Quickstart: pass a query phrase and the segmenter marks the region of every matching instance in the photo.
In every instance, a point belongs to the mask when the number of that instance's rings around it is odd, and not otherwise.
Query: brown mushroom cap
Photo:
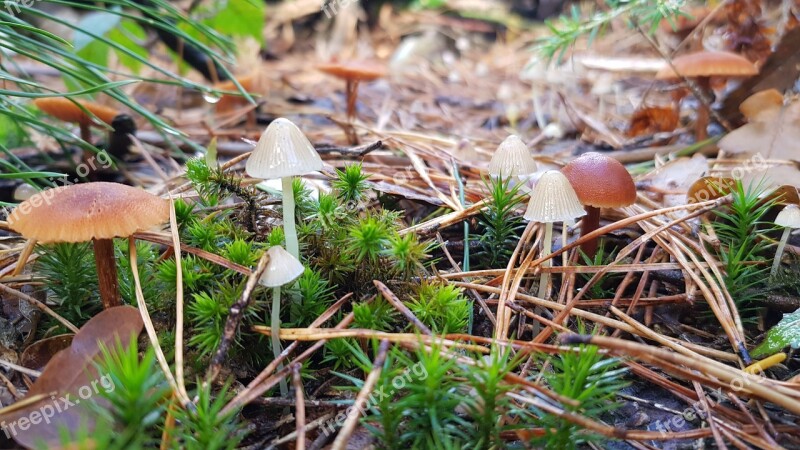
[[[380,78],[385,77],[387,72],[384,66],[374,62],[358,61],[343,63],[330,63],[317,66],[318,70],[341,79],[356,81],[371,81]]]
[[[143,190],[118,183],[95,182],[53,188],[36,194],[21,204],[9,215],[8,222],[10,228],[28,238],[37,240],[44,243],[59,242],[83,242],[95,239],[110,239],[116,237],[127,237],[138,231],[147,229],[167,221],[169,216],[169,205],[168,201]]]
[[[252,90],[256,84],[256,79],[255,75],[246,75],[248,76],[237,77],[236,79],[243,89],[248,92]],[[217,90],[232,91],[238,91],[238,87],[234,84],[233,80],[228,80],[214,84],[214,88]]]
[[[37,98],[33,102],[40,110],[62,121],[87,125],[92,124],[91,117],[88,115],[69,99],[62,97],[49,97],[47,98]],[[119,112],[113,108],[90,102],[78,100],[76,101],[102,121],[110,125]]]
[[[249,103],[246,97],[228,94],[224,94],[216,104],[215,109],[219,112],[225,112],[230,111],[236,108]],[[248,76],[238,77],[236,79],[246,93],[252,94],[259,90],[259,83],[256,75],[246,75]],[[238,91],[238,88],[231,79],[214,85],[214,89],[224,91]]]
[[[671,62],[678,72],[673,71],[672,67],[668,65],[662,68],[656,75],[656,79],[664,80],[669,79],[676,79],[682,76],[687,78],[720,76],[729,77],[740,77],[756,75],[758,71],[754,64],[745,58],[734,53],[715,51],[702,51],[677,57]]]
[[[579,199],[583,205],[599,208],[613,208],[632,205],[635,201],[637,192],[632,178],[626,168],[615,159],[595,152],[587,152],[564,167],[560,170],[569,180]]]
[[[707,176],[699,179],[690,186],[687,192],[687,201],[690,203],[700,202],[717,199],[729,194],[736,186],[736,182],[733,178],[723,177],[711,177]]]
[[[788,205],[792,204],[800,206],[800,194],[795,186],[789,185],[781,185],[763,197],[761,202],[772,201],[779,205]]]

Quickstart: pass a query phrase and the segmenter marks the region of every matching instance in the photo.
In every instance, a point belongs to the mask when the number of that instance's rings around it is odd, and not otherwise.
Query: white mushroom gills
[[[570,221],[586,214],[584,208],[567,178],[561,172],[553,170],[544,173],[532,191],[527,209],[524,215],[524,219],[545,223],[545,233],[543,243],[542,257],[548,256],[552,249],[552,235],[553,223]],[[550,278],[549,272],[543,272],[539,283],[538,297],[543,299],[546,294]],[[543,262],[543,267],[552,267],[552,259]],[[566,242],[566,224],[564,224],[563,241]]]
[[[292,177],[305,175],[312,172],[321,170],[323,166],[321,158],[308,139],[298,127],[288,119],[278,118],[269,125],[260,138],[246,164],[246,173],[252,177],[262,179],[281,179],[283,200],[283,219],[287,251],[299,260],[299,247],[294,216],[295,205],[292,187]]]
[[[777,248],[774,261],[771,270],[770,275],[773,276],[777,273],[787,241],[792,230],[795,229],[800,228],[800,208],[795,205],[788,205],[778,214],[774,222],[778,226],[785,227]]]
[[[288,284],[292,282],[302,275],[305,269],[300,261],[280,246],[273,246],[266,252],[269,259],[268,265],[259,279],[259,283],[263,286],[273,288],[273,297],[270,328],[271,340],[274,357],[276,360],[282,351],[279,337],[280,327],[280,292],[281,286]],[[280,384],[281,395],[286,396],[288,393],[288,387],[285,380],[281,379]]]

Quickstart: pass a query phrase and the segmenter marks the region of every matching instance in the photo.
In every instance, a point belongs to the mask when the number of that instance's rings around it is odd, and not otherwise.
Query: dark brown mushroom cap
[[[36,194],[16,207],[8,219],[9,227],[29,239],[35,239],[43,243],[56,242],[83,242],[95,239],[108,239],[116,237],[127,237],[138,231],[148,229],[169,219],[169,202],[144,190],[117,183],[95,182],[54,188]]]
[[[325,73],[342,79],[356,81],[371,81],[380,78],[385,77],[387,73],[384,66],[374,62],[360,61],[354,61],[345,63],[331,63],[320,65],[316,68]]]
[[[702,51],[680,56],[671,61],[678,74],[668,65],[662,68],[656,75],[656,79],[676,79],[682,76],[687,78],[702,77],[742,77],[756,75],[758,70],[752,62],[737,54],[729,52],[711,51]]]
[[[68,99],[63,97],[36,98],[33,102],[40,110],[53,117],[66,122],[88,125],[92,124],[91,117],[82,110],[74,103]],[[77,102],[102,121],[109,125],[120,112],[113,108],[90,102],[78,100]]]
[[[632,205],[635,201],[637,192],[632,178],[625,167],[615,159],[595,152],[587,152],[564,167],[560,170],[569,180],[579,199],[583,205],[600,208],[613,208]]]

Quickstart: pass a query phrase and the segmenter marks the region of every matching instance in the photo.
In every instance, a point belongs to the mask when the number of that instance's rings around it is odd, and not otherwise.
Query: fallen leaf
[[[25,349],[21,356],[20,364],[25,367],[38,371],[42,371],[50,360],[60,351],[70,347],[74,336],[73,334],[64,334],[40,340],[32,344]]]
[[[762,168],[755,170],[745,170],[742,179],[744,186],[756,186],[760,184],[763,188],[777,188],[784,185],[788,185],[800,187],[800,171],[796,166],[783,165],[778,166]],[[730,174],[733,175],[733,170]]]
[[[93,425],[88,408],[90,398],[99,399],[101,390],[114,390],[113,382],[105,375],[98,374],[95,364],[103,346],[110,348],[116,345],[118,339],[125,347],[132,336],[137,336],[144,327],[138,309],[128,306],[120,306],[104,310],[88,321],[73,338],[70,347],[56,353],[46,365],[41,375],[34,383],[28,392],[27,397],[40,396],[44,399],[0,416],[0,421],[6,434],[12,437],[22,446],[28,448],[58,448],[60,443],[59,431],[62,427],[75,432],[82,425],[91,429]]]
[[[753,121],[731,132],[720,140],[718,144],[719,148],[730,153],[752,157],[758,154],[765,159],[790,160],[800,160],[800,102],[794,102],[784,106],[769,104],[765,105],[765,109],[754,117]]]
[[[751,356],[756,358],[773,354],[790,345],[794,349],[800,348],[800,309],[792,313],[785,314],[780,322],[771,329],[762,343],[751,352]]]
[[[709,170],[708,159],[702,155],[698,154],[690,158],[686,157],[678,158],[667,163],[641,180],[640,185],[649,186],[647,190],[658,193],[663,194],[663,201],[665,206],[674,206],[686,203],[686,194],[694,182],[705,175]]]
[[[677,110],[673,107],[667,107],[651,106],[638,109],[631,118],[630,124],[627,133],[627,137],[636,137],[644,135],[651,135],[657,133],[674,131],[677,127],[679,122],[679,116]]]

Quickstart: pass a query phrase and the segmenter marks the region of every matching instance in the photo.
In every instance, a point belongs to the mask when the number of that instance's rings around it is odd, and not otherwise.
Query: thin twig
[[[185,398],[178,389],[177,384],[159,342],[158,336],[149,314],[143,294],[138,270],[137,251],[134,238],[132,236],[129,240],[129,253],[131,269],[134,280],[137,303],[141,316],[151,344],[154,349],[156,358],[168,383],[173,391],[178,397],[184,407],[187,408],[191,407],[191,402],[187,395]]]
[[[297,450],[305,450],[306,433],[305,430],[305,405],[302,381],[301,380],[300,372],[301,364],[292,364],[292,381],[295,392],[296,403],[295,404],[295,414],[297,438],[295,448]]]
[[[177,386],[181,397],[188,398],[188,394],[185,387],[184,368],[184,344],[183,340],[184,322],[184,296],[182,270],[181,246],[175,209],[174,199],[170,198],[170,229],[173,242],[174,256],[176,267],[176,313],[175,336],[175,365]]]
[[[402,303],[390,289],[381,282],[377,280],[373,280],[373,283],[385,299],[396,309],[402,314],[421,332],[426,335],[431,335],[432,331],[415,316],[411,310]]]
[[[256,270],[252,272],[248,279],[241,297],[232,305],[224,326],[223,334],[216,352],[212,359],[206,374],[206,383],[213,383],[220,371],[223,362],[227,354],[228,349],[234,340],[240,322],[244,312],[250,303],[251,295],[271,259],[265,251],[259,261]]]
[[[350,437],[355,429],[359,419],[366,407],[368,398],[377,382],[378,381],[389,350],[389,340],[382,340],[375,358],[372,369],[366,378],[345,421],[332,446],[332,450],[344,450],[347,446]]]
[[[68,329],[74,333],[78,333],[78,328],[66,319],[62,317],[43,303],[33,297],[0,283],[0,290],[6,293],[28,302],[34,305],[42,311],[54,318]]]

